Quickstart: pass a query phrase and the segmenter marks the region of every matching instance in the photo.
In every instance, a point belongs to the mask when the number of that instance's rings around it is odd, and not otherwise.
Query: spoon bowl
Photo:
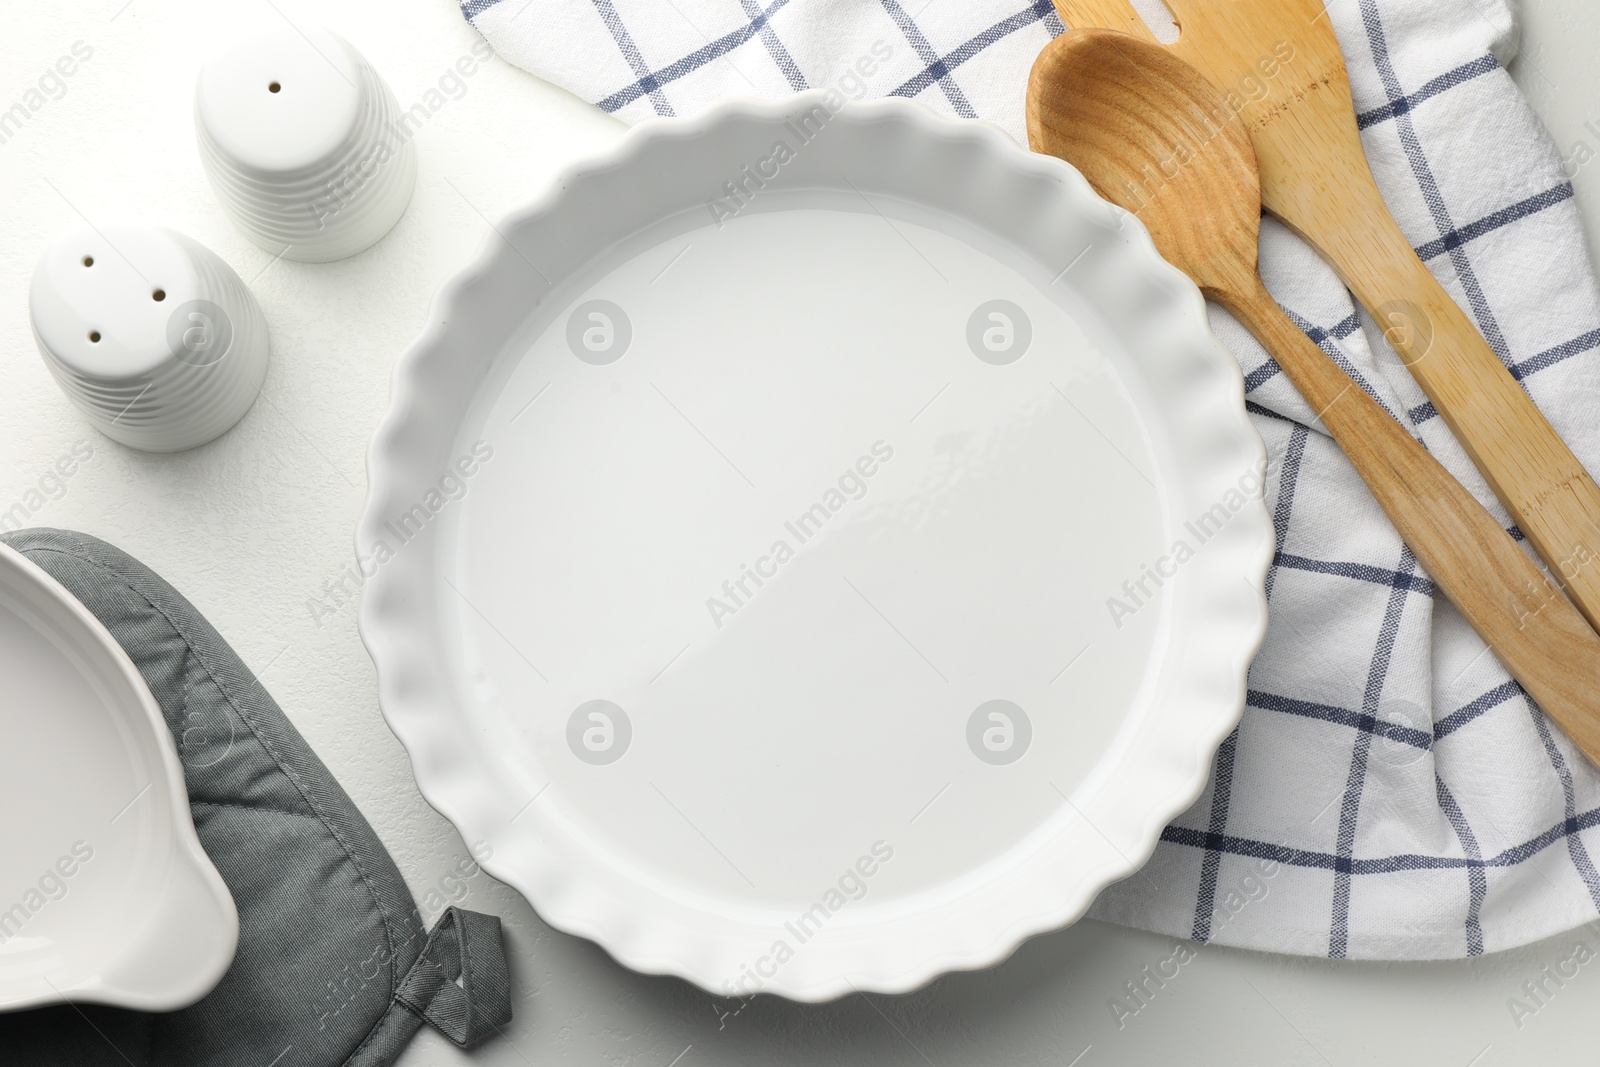
[[[1256,274],[1260,220],[1260,187],[1255,156],[1248,133],[1220,95],[1188,65],[1164,49],[1149,46],[1126,34],[1103,30],[1073,30],[1040,54],[1030,78],[1026,123],[1031,148],[1073,162],[1101,196],[1132,211],[1149,230],[1163,256],[1189,276],[1209,298],[1219,300],[1233,289],[1248,288]]]

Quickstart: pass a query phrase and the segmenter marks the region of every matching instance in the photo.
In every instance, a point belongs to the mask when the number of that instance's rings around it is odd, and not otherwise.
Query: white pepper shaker
[[[275,255],[304,262],[324,262],[352,256],[376,242],[395,225],[410,201],[416,174],[415,151],[392,91],[359,52],[342,38],[323,28],[280,25],[257,32],[218,52],[203,67],[197,84],[195,116],[201,159],[213,189],[228,214],[254,242]]]
[[[258,396],[268,366],[268,332],[261,308],[238,275],[211,250],[182,234],[160,227],[134,224],[94,227],[86,223],[67,230],[50,246],[35,270],[30,291],[30,312],[36,344],[50,372],[92,425],[116,441],[145,451],[170,452],[196,447],[219,436],[239,420]]]

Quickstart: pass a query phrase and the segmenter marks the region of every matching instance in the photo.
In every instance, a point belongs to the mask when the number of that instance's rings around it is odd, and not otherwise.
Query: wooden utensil
[[[1027,129],[1032,148],[1070,161],[1107,198],[1138,215],[1163,256],[1190,276],[1206,296],[1232,312],[1266,347],[1322,420],[1429,574],[1539,704],[1595,763],[1600,760],[1600,638],[1486,510],[1404,429],[1321,351],[1279,308],[1260,280],[1257,261],[1261,203],[1255,158],[1246,129],[1202,74],[1155,43],[1106,30],[1072,31],[1047,46],[1032,70],[1027,96]]]
[[[1600,489],[1458,306],[1420,260],[1395,222],[1374,182],[1358,132],[1346,66],[1322,0],[1166,0],[1181,30],[1169,51],[1201,71],[1240,114],[1254,143],[1264,207],[1319,251],[1374,318],[1515,521],[1593,626],[1600,627]],[[1069,27],[1118,29],[1154,43],[1154,37],[1128,0],[1055,0]]]

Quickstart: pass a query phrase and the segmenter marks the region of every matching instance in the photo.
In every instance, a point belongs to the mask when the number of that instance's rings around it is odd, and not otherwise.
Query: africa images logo
[[[884,840],[877,840],[821,894],[817,900],[782,926],[787,936],[776,939],[765,954],[750,962],[741,963],[738,977],[725,980],[724,987],[729,996],[746,996],[759,992],[804,945],[818,935],[833,916],[868,895],[871,880],[895,855],[894,847]]]
[[[794,161],[802,150],[820,135],[834,116],[844,107],[847,99],[862,100],[869,94],[868,83],[893,56],[893,48],[880,38],[872,44],[868,52],[861,55],[835,83],[824,91],[820,105],[786,120],[782,125],[786,136],[774,141],[767,153],[752,164],[745,164],[721,186],[720,194],[707,199],[707,208],[716,227],[720,229],[726,220],[736,217],[748,207],[761,192],[778,179],[784,168]]]
[[[477,440],[468,452],[458,456],[415,503],[381,525],[382,534],[376,538],[371,548],[358,554],[355,569],[345,564],[335,576],[324,580],[320,589],[306,598],[305,605],[312,621],[320,628],[325,618],[336,615],[355,603],[366,583],[403,548],[422,534],[442,511],[467,496],[470,481],[495,455],[493,447],[483,440]]]
[[[19,935],[31,919],[50,904],[66,897],[70,890],[70,882],[95,856],[94,847],[81,839],[70,845],[70,854],[63,854],[39,876],[34,885],[29,886],[16,901],[0,911],[0,947]]]

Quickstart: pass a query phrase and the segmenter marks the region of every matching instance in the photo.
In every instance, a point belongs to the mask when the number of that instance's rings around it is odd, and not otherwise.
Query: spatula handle
[[[1600,766],[1600,638],[1571,604],[1483,507],[1425,449],[1288,319],[1257,279],[1254,289],[1241,294],[1209,293],[1236,315],[1273,355],[1331,433],[1428,574],[1528,692],[1592,762]]]
[[[1592,625],[1600,627],[1600,488],[1470,321],[1418,257],[1386,209],[1375,204],[1362,225],[1324,236],[1325,254],[1380,327],[1519,527]]]

